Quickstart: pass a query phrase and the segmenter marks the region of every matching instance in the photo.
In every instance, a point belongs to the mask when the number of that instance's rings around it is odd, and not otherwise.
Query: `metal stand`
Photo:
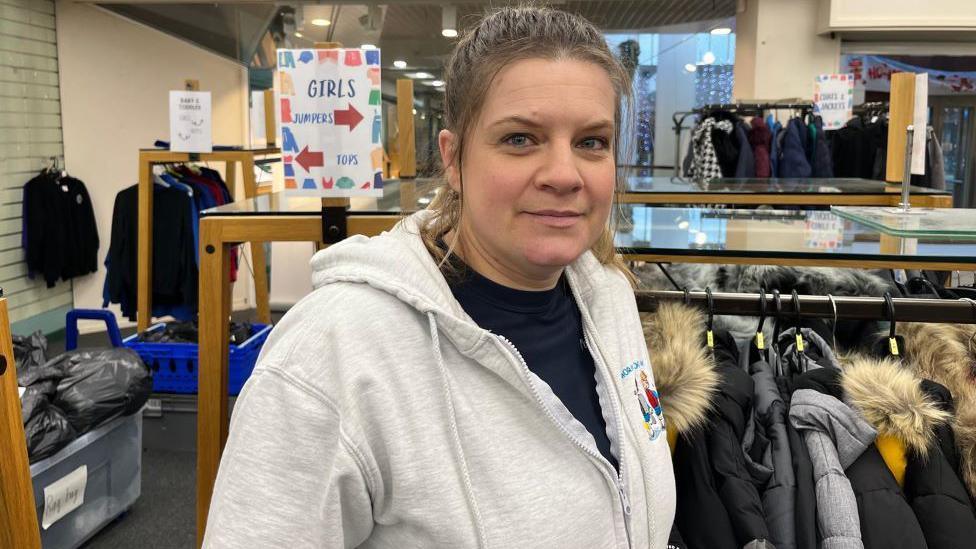
[[[907,127],[907,135],[905,159],[902,189],[902,198],[900,206],[903,213],[909,213],[911,209],[909,194],[910,194],[911,170],[913,141],[914,128],[912,124]]]

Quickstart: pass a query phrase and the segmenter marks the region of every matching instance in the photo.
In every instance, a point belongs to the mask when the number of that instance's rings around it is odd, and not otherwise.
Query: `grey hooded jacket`
[[[857,503],[851,484],[844,472],[875,440],[877,432],[860,414],[838,399],[811,389],[800,389],[793,393],[789,417],[792,424],[801,434],[808,449],[814,470],[818,513],[818,528],[823,549],[863,549]]]
[[[654,424],[647,423],[633,385],[638,375],[656,389],[632,289],[625,277],[587,252],[565,270],[583,319],[584,338],[594,358],[597,392],[620,473],[597,451],[594,439],[539,377],[533,375],[512,343],[479,327],[461,308],[417,232],[428,212],[418,212],[380,237],[354,236],[317,254],[312,261],[315,290],[287,313],[272,333],[236,405],[215,486],[203,546],[209,548],[478,548],[549,547],[589,549],[665,548],[675,510],[674,476],[661,414],[655,410]]]

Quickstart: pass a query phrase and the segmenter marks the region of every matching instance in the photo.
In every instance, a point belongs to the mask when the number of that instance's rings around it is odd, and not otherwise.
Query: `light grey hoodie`
[[[645,422],[636,388],[642,371],[655,389],[632,290],[622,275],[604,266],[588,252],[567,268],[567,276],[583,317],[584,332],[596,366],[597,390],[620,475],[600,454],[591,435],[577,422],[543,381],[530,372],[511,343],[478,327],[461,309],[417,233],[417,224],[427,213],[421,211],[377,238],[354,236],[313,257],[315,291],[296,305],[275,328],[237,403],[211,503],[204,547],[525,548],[665,548],[676,504],[673,474],[660,409]]]
[[[823,394],[811,389],[801,389],[794,392],[792,396],[789,418],[795,428],[801,433],[809,452],[814,472],[816,490],[818,527],[822,540],[821,549],[863,549],[857,503],[851,484],[844,471],[874,442],[877,432],[858,412],[832,395]]]

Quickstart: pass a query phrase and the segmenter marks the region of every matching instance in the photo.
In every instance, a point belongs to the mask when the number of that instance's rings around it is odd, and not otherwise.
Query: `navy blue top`
[[[600,452],[616,469],[617,463],[610,450],[610,443],[596,390],[595,365],[584,341],[581,315],[564,274],[553,289],[542,291],[527,291],[512,289],[494,282],[457,262],[464,273],[460,280],[449,280],[452,292],[466,313],[481,327],[506,338],[518,349],[529,369],[550,386],[555,394],[572,414],[593,436]]]

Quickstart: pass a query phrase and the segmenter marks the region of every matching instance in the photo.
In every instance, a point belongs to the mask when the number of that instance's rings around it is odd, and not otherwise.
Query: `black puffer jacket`
[[[749,374],[739,367],[735,343],[729,338],[722,338],[716,345],[716,369],[720,376],[720,384],[713,403],[714,415],[705,434],[706,443],[715,483],[731,522],[737,545],[741,547],[758,540],[764,542],[770,539],[761,498],[757,486],[764,485],[770,479],[769,471],[756,463],[768,446],[768,440],[755,436],[756,430],[752,430],[754,440],[744,448],[747,427],[754,412],[754,384]]]
[[[971,500],[957,472],[959,459],[953,429],[947,424],[940,424],[934,427],[934,439],[928,450],[926,458],[913,451],[908,455],[904,483],[904,493],[916,515],[930,549],[960,549],[972,547],[976,542],[976,517]],[[925,394],[943,410],[952,412],[952,402],[950,392],[944,386],[924,379],[921,386]]]

